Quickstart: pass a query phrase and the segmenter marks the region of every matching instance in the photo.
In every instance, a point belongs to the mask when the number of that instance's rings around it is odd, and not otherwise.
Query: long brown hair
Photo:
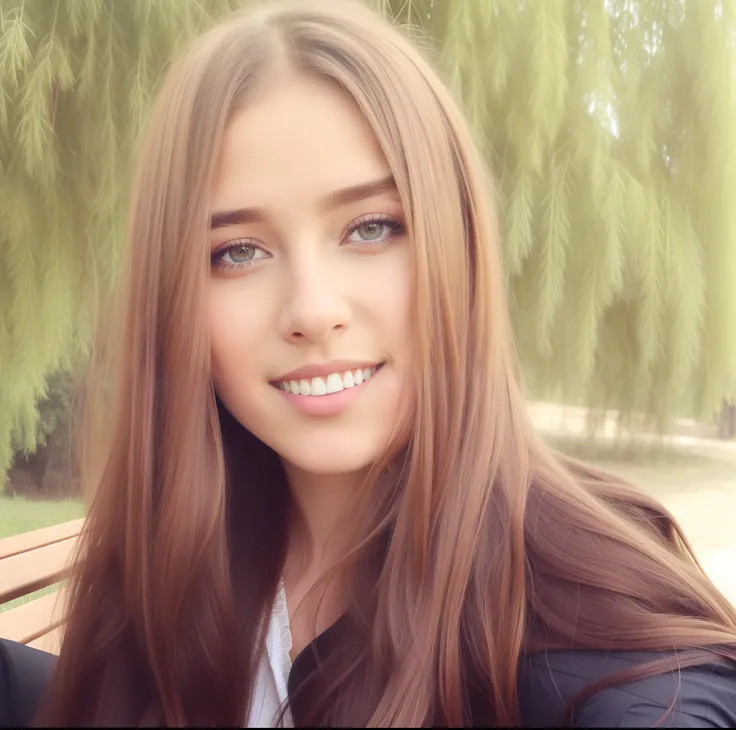
[[[242,428],[219,403],[211,385],[205,299],[209,271],[208,202],[217,154],[229,118],[285,67],[330,78],[355,100],[372,127],[397,182],[414,251],[417,361],[413,413],[407,439],[375,470],[364,499],[363,539],[350,556],[352,569],[351,639],[336,653],[323,694],[312,703],[321,721],[344,725],[409,726],[467,723],[467,672],[488,698],[488,719],[499,725],[518,724],[517,669],[524,653],[571,648],[658,650],[682,649],[679,666],[701,663],[716,654],[736,660],[736,612],[702,572],[676,522],[660,505],[620,480],[556,454],[538,438],[529,420],[511,337],[492,186],[462,113],[423,55],[395,28],[353,2],[301,1],[236,16],[202,37],[170,71],[155,106],[134,189],[118,320],[108,311],[104,323],[113,357],[95,365],[82,444],[83,473],[93,493],[58,666],[42,721],[57,725],[137,723],[152,706],[167,725],[237,725],[244,722],[255,672],[261,626],[273,602],[285,553],[289,492],[277,455]],[[662,660],[627,674],[629,678],[668,671]]]

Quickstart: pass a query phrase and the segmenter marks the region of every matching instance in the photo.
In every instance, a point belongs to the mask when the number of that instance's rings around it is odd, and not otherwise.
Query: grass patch
[[[56,501],[32,501],[16,496],[12,497],[0,496],[0,539],[11,536],[81,518],[85,515],[85,505],[81,499],[72,499]]]
[[[18,598],[4,604],[0,604],[0,613],[7,611],[53,592],[58,591],[62,584],[61,581],[27,595]]]

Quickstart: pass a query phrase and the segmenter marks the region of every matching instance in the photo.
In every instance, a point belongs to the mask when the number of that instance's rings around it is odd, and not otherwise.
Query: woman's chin
[[[360,448],[346,449],[327,445],[317,452],[301,448],[276,450],[287,466],[302,472],[313,475],[334,476],[367,472],[371,465],[383,456],[383,452],[373,449]]]

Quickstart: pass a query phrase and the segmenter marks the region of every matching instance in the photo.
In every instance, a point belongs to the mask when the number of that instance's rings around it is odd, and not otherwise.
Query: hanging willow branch
[[[735,0],[372,0],[384,13],[425,32],[436,43],[436,58],[467,112],[500,185],[506,266],[518,345],[529,386],[535,395],[648,413],[663,427],[672,412],[707,413],[725,395],[736,395],[736,211],[736,147]],[[50,374],[81,363],[89,346],[90,321],[100,291],[107,291],[116,271],[131,159],[161,73],[182,44],[247,0],[0,0],[0,475],[17,450],[34,450],[38,431],[36,406]]]

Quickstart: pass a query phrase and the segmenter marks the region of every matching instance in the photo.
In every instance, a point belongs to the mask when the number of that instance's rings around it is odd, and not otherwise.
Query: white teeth
[[[344,387],[341,376],[337,373],[333,373],[328,376],[326,384],[327,393],[336,393],[342,391]]]
[[[311,382],[311,391],[310,395],[315,396],[321,396],[327,394],[327,390],[325,382],[321,377],[314,377]]]
[[[319,377],[312,378],[310,382],[308,379],[285,381],[281,381],[277,384],[280,389],[293,394],[307,396],[320,396],[337,393],[343,390],[357,386],[369,380],[377,370],[377,366],[338,373],[332,373],[325,378]]]

